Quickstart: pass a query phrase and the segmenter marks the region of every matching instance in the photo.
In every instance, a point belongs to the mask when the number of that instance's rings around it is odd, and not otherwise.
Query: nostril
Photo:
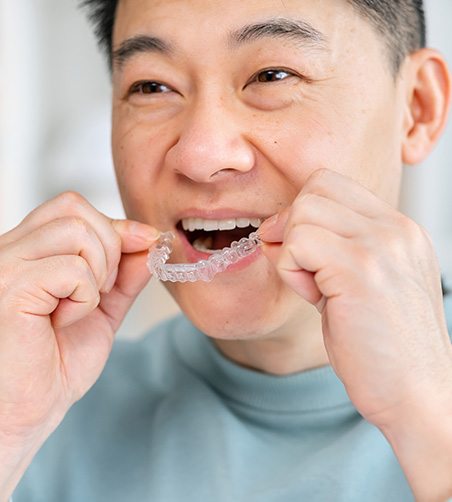
[[[224,180],[231,179],[241,173],[240,169],[229,168],[217,168],[213,166],[210,168],[187,168],[185,169],[181,168],[174,169],[177,176],[183,179],[199,184],[207,184],[220,182]]]
[[[236,174],[237,172],[238,171],[232,168],[223,168],[211,174],[210,179],[214,178],[218,178],[220,176],[230,174]]]
[[[215,116],[213,122],[206,124],[187,124],[184,132],[167,152],[166,159],[166,165],[178,175],[189,179],[197,183],[212,183],[229,176],[251,171],[256,163],[254,147],[234,129],[228,130],[226,125],[221,123],[222,127],[218,128],[218,117]]]

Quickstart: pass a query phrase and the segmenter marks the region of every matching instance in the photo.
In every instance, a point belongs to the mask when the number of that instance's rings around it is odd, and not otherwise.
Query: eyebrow
[[[268,38],[279,38],[291,40],[302,43],[303,45],[324,50],[327,49],[327,37],[307,22],[300,20],[296,20],[284,18],[276,18],[261,22],[250,24],[232,32],[228,37],[230,42],[234,45],[240,45],[261,39]],[[143,53],[157,53],[165,55],[172,55],[175,51],[174,47],[169,43],[157,37],[148,35],[137,35],[123,41],[112,53],[112,60],[113,66],[121,69],[125,63],[135,55]]]
[[[283,18],[277,18],[248,25],[234,31],[230,36],[231,43],[240,45],[244,43],[250,42],[264,38],[280,38],[292,40],[311,47],[327,50],[327,37],[322,33],[306,21]]]
[[[151,52],[169,55],[173,53],[174,51],[173,47],[167,42],[157,37],[146,35],[137,35],[123,41],[119,46],[119,47],[112,52],[112,61],[113,65],[120,69],[125,63],[128,60],[134,56],[141,53],[147,53]]]

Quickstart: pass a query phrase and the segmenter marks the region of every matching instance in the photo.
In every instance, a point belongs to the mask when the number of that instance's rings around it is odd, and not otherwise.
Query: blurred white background
[[[0,0],[0,233],[12,228],[32,209],[45,200],[65,190],[75,190],[83,194],[96,208],[112,217],[122,217],[123,213],[116,185],[109,151],[110,91],[107,67],[97,48],[91,29],[75,0]],[[436,151],[425,165],[406,169],[402,209],[429,230],[435,243],[444,273],[452,275],[452,123]],[[139,336],[154,323],[176,311],[177,307],[162,286],[152,281],[135,305],[120,331],[120,336]],[[440,49],[452,65],[452,34],[449,26],[452,15],[452,0],[426,0],[430,45]]]

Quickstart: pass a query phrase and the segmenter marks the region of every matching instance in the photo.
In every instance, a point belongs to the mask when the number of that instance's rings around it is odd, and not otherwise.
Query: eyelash
[[[157,81],[141,81],[133,84],[129,90],[129,94],[157,94],[169,92],[171,89],[166,85]],[[147,85],[152,87],[151,88],[151,89],[155,89],[159,87],[165,87],[167,91],[163,92],[143,92],[143,87]]]
[[[280,82],[287,79],[291,77],[295,77],[302,78],[296,73],[288,69],[284,68],[276,68],[270,67],[272,68],[267,68],[260,70],[254,74],[248,82],[247,85],[255,82],[260,83],[269,83]],[[276,80],[260,80],[258,78],[266,74],[271,74],[276,77],[279,75],[283,74],[287,75],[283,78],[276,78]]]
[[[269,83],[280,82],[291,77],[303,78],[301,76],[290,70],[283,68],[266,68],[255,73],[247,83],[246,86],[252,83]],[[134,94],[163,94],[171,91],[170,87],[158,81],[139,81],[132,85],[129,91],[129,95]],[[268,74],[276,78],[275,80],[259,80],[259,78],[266,74]],[[150,86],[151,92],[144,92],[144,86]],[[165,92],[156,92],[159,87],[165,88]],[[286,74],[282,79],[281,74]]]

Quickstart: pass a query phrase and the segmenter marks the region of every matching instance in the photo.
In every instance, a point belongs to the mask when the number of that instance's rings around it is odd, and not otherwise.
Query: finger
[[[262,223],[257,232],[262,241],[266,243],[279,243],[283,242],[286,225],[290,215],[291,208],[285,208],[284,210],[269,218]]]
[[[111,224],[111,220],[99,212],[85,199],[81,195],[74,192],[65,192],[45,202],[30,213],[26,217],[18,226],[3,236],[1,244],[5,243],[5,240],[17,240],[32,232],[36,229],[57,218],[66,217],[78,217],[84,219],[92,228],[96,233],[104,248],[107,261],[107,277],[112,274],[120,259],[121,250],[121,241],[118,235],[113,229]]]
[[[286,284],[307,301],[312,304],[317,306],[323,298],[323,295],[320,291],[315,281],[315,274],[311,272],[298,268],[288,271],[284,269],[281,274],[281,258],[284,248],[282,244],[272,243],[263,245],[262,250],[267,259],[278,269],[282,278]]]
[[[92,229],[83,219],[75,217],[67,217],[54,220],[38,228],[7,247],[6,252],[12,253],[23,260],[30,261],[38,260],[47,257],[61,255],[79,255],[86,260],[96,280],[98,289],[102,290],[107,279],[107,261],[104,248],[96,233]]]
[[[284,272],[282,276],[285,283],[306,300],[310,303],[316,306],[323,297],[323,296],[315,282],[315,274],[311,273],[300,268],[289,273]],[[282,244],[269,243],[262,246],[263,253],[270,262],[277,268],[280,261],[283,250]]]
[[[60,255],[41,259],[29,264],[24,273],[22,282],[16,283],[14,291],[7,293],[15,298],[23,313],[44,316],[51,315],[52,322],[55,327],[67,326],[83,318],[96,308],[100,300],[99,293],[96,280],[86,260],[80,256],[68,255]]]
[[[287,285],[303,298],[310,303],[317,306],[323,298],[323,295],[320,291],[315,281],[315,275],[311,272],[304,270],[298,266],[287,265],[287,260],[282,255],[285,247],[281,244],[270,243],[262,245],[262,251],[267,259],[277,268],[280,273],[281,277]]]
[[[160,232],[156,229],[150,226],[128,220],[113,220],[112,222],[113,226],[120,237],[122,245],[121,250],[123,254],[121,259],[124,259],[124,254],[132,254],[145,251],[148,252],[150,248],[154,245],[160,236]],[[117,280],[119,270],[117,266],[107,280],[106,287],[106,292],[110,292]]]
[[[282,243],[264,243],[261,248],[263,253],[268,260],[276,267],[279,261],[282,251]]]
[[[115,285],[109,293],[101,295],[100,309],[106,314],[114,331],[118,329],[122,321],[138,295],[147,284],[151,276],[147,264],[148,251],[145,252],[123,255],[119,265],[118,274]]]
[[[315,281],[315,274],[311,272],[298,268],[298,269],[288,271],[284,270],[282,274],[280,274],[285,283],[308,302],[316,306],[321,314],[325,303],[323,295],[319,289]],[[276,243],[266,243],[262,246],[262,250],[267,259],[278,269],[284,248],[282,244]]]
[[[284,237],[291,228],[299,224],[309,224],[321,227],[330,230],[343,237],[350,238],[367,233],[369,228],[371,221],[368,217],[362,215],[335,201],[319,195],[311,193],[305,193],[298,197],[294,202],[290,209],[286,209],[281,213],[265,221],[259,229],[259,235],[264,242],[282,242]]]
[[[339,173],[326,169],[319,169],[311,174],[291,207],[286,209],[264,222],[259,229],[258,234],[264,242],[282,242],[284,238],[284,232],[288,231],[287,224],[289,219],[296,213],[295,221],[306,221],[334,231],[345,237],[350,237],[363,231],[369,218],[374,218],[384,213],[392,212],[393,208],[380,199],[374,194],[356,181]]]
[[[287,285],[308,302],[316,307],[322,313],[325,298],[318,286],[315,279],[315,274],[301,269],[297,271],[284,272],[281,277]]]
[[[334,171],[327,169],[320,169],[315,171],[309,176],[300,192],[299,198],[308,193],[316,194],[335,201],[351,210],[369,218],[373,218],[388,210],[392,210],[391,206],[379,198],[372,192],[361,184],[351,178]]]
[[[85,199],[81,195],[74,192],[65,192],[41,205],[30,213],[17,227],[1,237],[0,244],[4,244],[19,239],[39,227],[53,220],[57,217],[76,216],[83,218],[90,224],[102,243],[106,252],[108,275],[111,276],[116,273],[116,269],[120,261],[122,248],[134,251],[139,247],[135,237],[141,238],[141,249],[146,249],[146,241],[149,241],[149,246],[154,240],[158,232],[151,227],[142,223],[126,220],[113,220],[98,211]],[[150,239],[149,234],[155,236]],[[125,223],[117,223],[120,221],[125,221]],[[121,232],[115,231],[115,227]]]
[[[368,217],[356,212],[332,199],[312,193],[305,193],[297,198],[293,203],[289,220],[286,226],[285,233],[289,232],[291,228],[299,224],[308,224],[320,227],[346,238],[351,238],[369,232],[369,226],[373,223]]]
[[[349,272],[355,269],[350,241],[345,239],[330,231],[319,227],[304,224],[293,228],[288,235],[284,245],[277,265],[277,269],[282,279],[302,296],[312,303],[317,303],[320,299],[312,296],[312,291],[305,289],[307,278],[303,277],[299,282],[296,275],[300,272],[312,272],[319,292],[318,296],[323,295],[329,298],[343,292],[338,288],[352,276]]]
[[[121,240],[121,253],[134,253],[148,250],[158,239],[161,233],[156,229],[146,224],[130,220],[111,220],[112,227],[119,236]]]

